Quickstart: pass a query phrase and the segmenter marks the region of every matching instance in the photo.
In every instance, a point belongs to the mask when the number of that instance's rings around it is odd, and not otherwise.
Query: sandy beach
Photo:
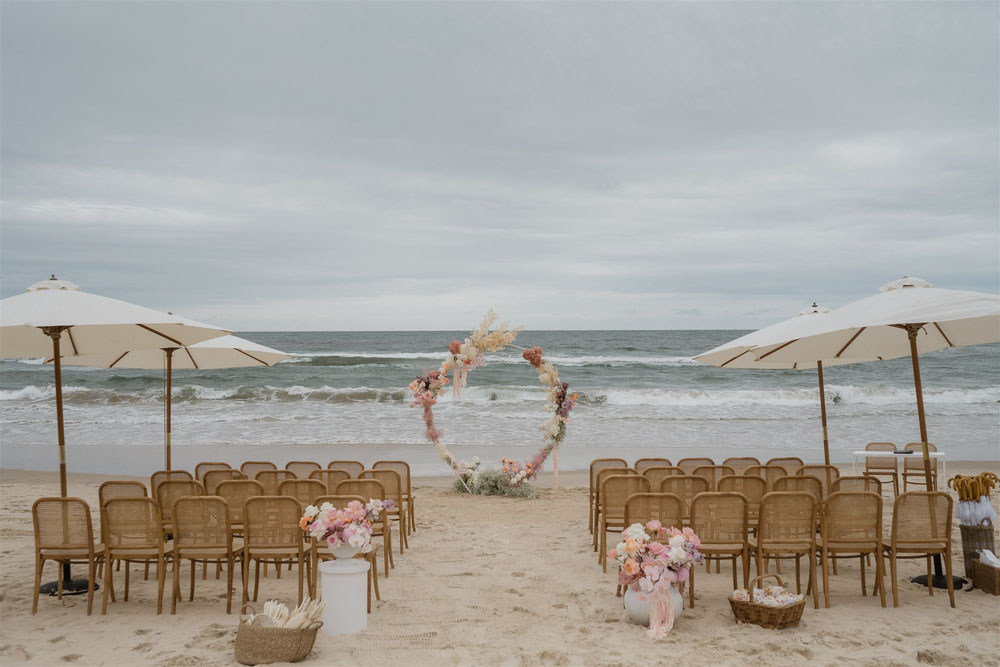
[[[382,602],[376,602],[366,632],[344,637],[319,636],[313,653],[303,664],[368,665],[610,665],[663,664],[665,659],[731,665],[762,661],[768,664],[943,665],[996,665],[1000,639],[1000,603],[982,591],[956,592],[957,609],[950,609],[943,590],[931,597],[907,578],[923,571],[921,560],[900,565],[900,608],[881,609],[877,597],[861,595],[856,563],[841,562],[839,576],[831,576],[831,609],[807,607],[798,628],[775,631],[735,624],[726,597],[731,591],[731,575],[725,563],[720,574],[698,571],[695,609],[686,609],[668,639],[648,641],[642,628],[628,623],[614,589],[615,573],[601,574],[586,526],[587,473],[578,471],[560,474],[561,489],[552,491],[550,478],[541,478],[537,500],[461,496],[449,490],[449,477],[415,477],[417,529],[389,577],[381,579]],[[144,582],[138,565],[133,571],[130,601],[110,604],[107,616],[86,616],[86,596],[41,599],[38,614],[31,617],[32,539],[30,504],[36,497],[57,492],[56,474],[4,469],[0,475],[0,535],[3,539],[0,573],[0,659],[4,664],[153,665],[232,665],[237,614],[225,615],[224,584],[212,578],[199,584],[194,602],[181,602],[176,616],[155,614],[155,582]],[[98,486],[111,475],[70,474],[69,492],[96,507]],[[259,604],[270,597],[294,604],[294,577],[274,578],[263,579]],[[949,463],[949,474],[999,470],[997,463]],[[963,574],[957,521],[953,534],[956,574]],[[55,568],[50,565],[45,580],[55,577]],[[892,513],[886,494],[886,522]]]

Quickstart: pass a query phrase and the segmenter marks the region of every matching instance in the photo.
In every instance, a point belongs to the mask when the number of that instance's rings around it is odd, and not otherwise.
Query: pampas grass
[[[464,480],[454,480],[453,489],[461,493],[471,493],[475,495],[490,496],[501,496],[533,499],[537,496],[535,489],[532,485],[525,483],[515,486],[510,486],[510,479],[507,474],[500,470],[489,468],[480,470],[475,476],[471,475],[466,476]]]

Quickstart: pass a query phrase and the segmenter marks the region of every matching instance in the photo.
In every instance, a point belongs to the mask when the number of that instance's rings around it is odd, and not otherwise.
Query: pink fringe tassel
[[[651,639],[660,639],[666,637],[670,632],[674,624],[674,609],[669,594],[658,593],[650,595],[650,621],[647,636]]]

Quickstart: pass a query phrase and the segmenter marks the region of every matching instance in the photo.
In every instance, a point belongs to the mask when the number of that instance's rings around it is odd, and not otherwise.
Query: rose
[[[645,528],[651,533],[659,532],[662,528],[661,521],[653,519],[645,524]]]
[[[452,355],[456,355],[460,353],[462,344],[459,340],[454,340],[449,343],[449,351]]]
[[[639,565],[634,559],[630,558],[625,561],[623,568],[626,574],[630,576],[633,576],[639,573]]]

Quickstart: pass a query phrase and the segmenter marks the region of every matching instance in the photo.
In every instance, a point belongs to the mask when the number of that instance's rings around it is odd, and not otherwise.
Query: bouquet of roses
[[[620,565],[619,584],[637,591],[651,592],[672,584],[682,584],[688,580],[691,566],[703,563],[703,556],[698,550],[701,541],[690,528],[679,529],[672,527],[666,530],[657,519],[644,524],[636,523],[623,530],[621,542],[608,552],[608,556],[616,560]]]
[[[394,503],[390,500],[384,502],[378,499],[371,499],[367,505],[355,500],[349,502],[345,508],[339,509],[328,503],[324,503],[318,508],[311,505],[306,507],[304,515],[300,520],[299,525],[306,534],[316,539],[326,541],[331,549],[344,545],[349,545],[356,548],[363,553],[371,552],[372,524],[381,520],[382,512],[386,509],[391,509]]]

